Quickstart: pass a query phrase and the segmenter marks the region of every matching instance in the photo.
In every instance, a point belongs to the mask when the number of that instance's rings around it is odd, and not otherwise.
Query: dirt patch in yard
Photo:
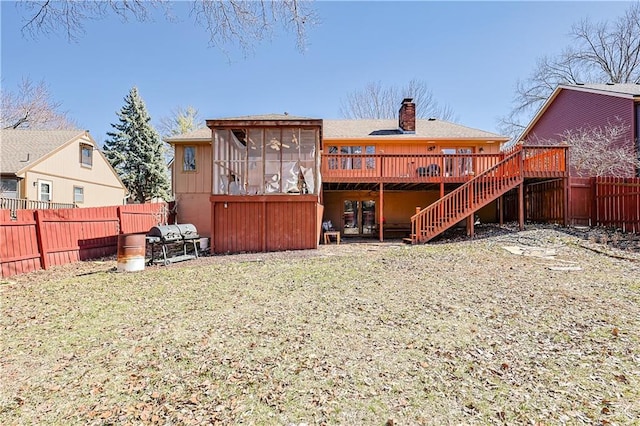
[[[306,251],[207,257],[166,267],[154,266],[137,273],[116,273],[114,258],[65,266],[12,278],[0,286],[2,301],[0,361],[0,422],[4,424],[235,424],[545,424],[632,424],[640,416],[640,252],[631,244],[619,248],[583,232],[543,226],[516,234],[512,224],[502,228],[482,225],[477,239],[468,240],[455,233],[430,245],[410,246],[397,242],[373,243],[349,242]],[[530,247],[520,255],[504,247]]]

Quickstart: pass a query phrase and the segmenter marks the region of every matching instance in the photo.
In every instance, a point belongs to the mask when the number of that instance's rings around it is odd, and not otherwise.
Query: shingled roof
[[[164,141],[169,143],[173,142],[186,141],[211,141],[212,137],[212,130],[207,127],[203,127],[186,133],[165,138]]]
[[[402,139],[458,140],[479,140],[508,141],[509,137],[436,119],[416,119],[416,133],[404,133],[399,129],[397,119],[358,119],[354,120],[323,120],[323,139],[381,139],[385,138]],[[268,114],[266,115],[255,115],[207,120],[209,122],[223,123],[271,121],[316,121],[314,119],[283,114]],[[176,142],[211,141],[211,129],[207,127],[164,139],[169,143]]]
[[[219,118],[213,120],[218,121],[262,121],[285,120],[290,120],[294,121],[301,120],[315,120],[312,118],[299,116],[295,116],[287,114],[282,114],[270,113],[272,114],[253,115]]]
[[[416,133],[403,133],[398,127],[398,121],[393,119],[359,119],[355,120],[324,120],[323,139],[375,139],[380,138],[449,140],[453,139],[507,141],[509,137],[436,119],[416,119]]]
[[[0,172],[5,173],[15,173],[36,162],[45,156],[58,149],[69,142],[86,134],[83,130],[6,130],[1,130],[0,137]]]
[[[608,92],[612,94],[617,94],[636,96],[640,97],[640,84],[628,83],[609,83],[607,84],[592,84],[566,85],[561,87],[568,88],[584,88],[591,89],[599,91]]]

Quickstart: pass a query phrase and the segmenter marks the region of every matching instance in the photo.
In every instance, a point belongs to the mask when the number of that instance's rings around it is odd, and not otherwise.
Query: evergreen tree
[[[105,155],[120,177],[134,201],[143,203],[153,198],[169,199],[169,183],[166,165],[164,159],[164,145],[158,133],[150,123],[151,119],[146,109],[144,102],[138,93],[137,87],[133,87],[125,99],[125,104],[117,114],[119,122],[111,125],[115,130],[106,134],[111,138],[105,141],[104,148]]]

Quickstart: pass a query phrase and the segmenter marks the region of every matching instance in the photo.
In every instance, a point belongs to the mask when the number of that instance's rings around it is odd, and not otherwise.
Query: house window
[[[329,158],[329,169],[333,170],[338,169],[338,160],[335,158]],[[337,154],[338,152],[338,147],[336,146],[329,146],[328,149],[328,153],[331,154]]]
[[[38,199],[39,201],[50,202],[52,199],[52,182],[48,181],[39,180],[38,183]]]
[[[442,153],[445,154],[444,167],[444,176],[459,177],[473,174],[473,163],[471,155],[474,153],[472,148],[448,148],[442,149]]]
[[[366,160],[366,168],[370,170],[376,169],[375,168],[375,157],[367,157]],[[365,149],[366,154],[375,154],[375,146],[366,146]]]
[[[74,186],[73,189],[73,193],[74,203],[83,203],[84,201],[84,188],[82,187]]]
[[[342,169],[362,169],[362,160],[360,156],[362,153],[362,146],[342,146],[339,153],[344,154],[342,161]]]
[[[92,167],[92,163],[93,147],[90,145],[84,144],[80,144],[80,162],[83,167]]]
[[[183,171],[196,171],[196,146],[185,146],[183,154]]]
[[[7,198],[18,198],[18,187],[17,180],[15,179],[2,178],[0,181],[0,196]]]

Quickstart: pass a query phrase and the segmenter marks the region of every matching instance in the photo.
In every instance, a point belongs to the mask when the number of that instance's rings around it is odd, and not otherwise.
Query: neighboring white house
[[[1,130],[0,135],[0,196],[4,198],[13,198],[47,202],[75,204],[79,207],[93,207],[123,204],[127,191],[117,174],[99,149],[95,141],[87,131],[77,130]]]

